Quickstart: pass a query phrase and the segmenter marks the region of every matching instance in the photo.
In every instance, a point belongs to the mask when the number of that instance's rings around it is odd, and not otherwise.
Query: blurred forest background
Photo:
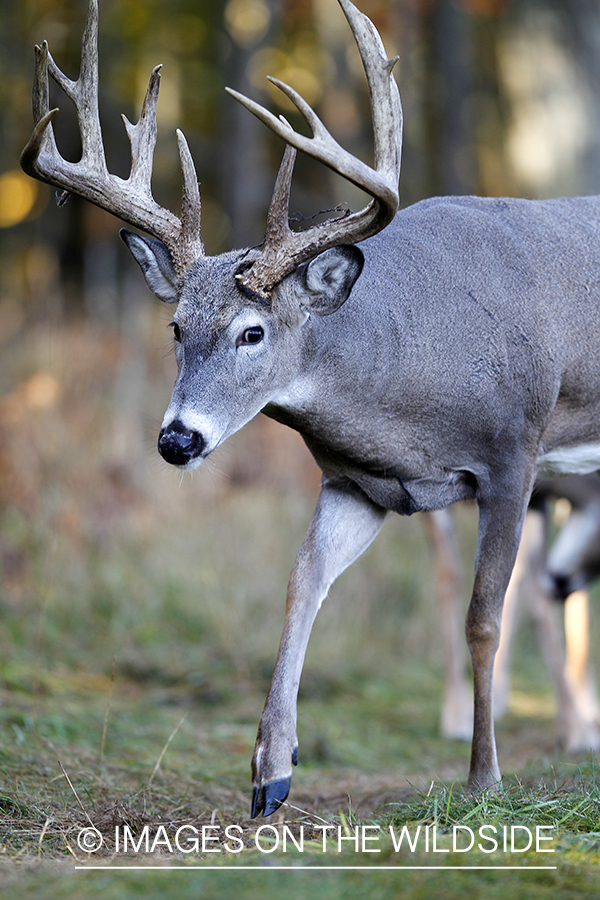
[[[196,702],[210,702],[264,681],[274,661],[283,616],[285,584],[318,492],[319,474],[298,436],[260,416],[216,454],[193,478],[177,474],[158,458],[154,444],[175,374],[167,308],[151,297],[118,236],[119,222],[75,197],[57,210],[52,189],[21,174],[18,155],[30,136],[33,45],[47,39],[54,58],[69,77],[77,77],[85,0],[7,0],[0,4],[0,656],[4,703],[52,692],[67,672],[96,674],[104,691],[115,657],[117,678],[184,686]],[[181,189],[174,128],[185,130],[201,181],[203,236],[208,254],[261,241],[282,144],[223,91],[226,84],[248,94],[303,127],[283,96],[267,84],[271,73],[298,88],[343,145],[368,162],[373,150],[366,84],[349,29],[334,0],[100,0],[100,105],[109,170],[127,176],[130,151],[119,113],[136,122],[151,68],[163,63],[153,184],[156,200],[177,212]],[[594,0],[359,0],[382,34],[389,55],[400,54],[395,71],[404,104],[405,126],[401,192],[403,206],[440,192],[541,197],[600,192],[600,5]],[[431,552],[419,521],[394,518],[369,553],[335,586],[315,628],[303,685],[334,683],[353,673],[396,679],[400,663],[440,670],[440,635],[431,574]],[[357,209],[365,201],[358,191],[300,154],[294,182],[291,210],[305,217],[344,202]],[[55,122],[59,147],[67,159],[78,159],[79,139],[71,103],[54,87],[50,105],[61,107]],[[468,573],[474,556],[475,510],[459,514]]]

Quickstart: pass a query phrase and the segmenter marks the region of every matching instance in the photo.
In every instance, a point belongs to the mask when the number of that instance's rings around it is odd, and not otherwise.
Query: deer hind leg
[[[595,677],[589,651],[589,597],[586,590],[581,589],[570,594],[565,603],[566,667],[566,674],[577,695],[577,704],[581,713],[588,721],[595,721],[599,715],[598,701]]]
[[[470,740],[473,732],[473,706],[471,686],[466,676],[466,651],[463,626],[462,571],[454,518],[450,509],[446,508],[425,514],[425,523],[434,551],[434,566],[436,594],[440,609],[445,656],[445,685],[440,720],[440,732],[445,737],[460,740]]]
[[[552,682],[558,706],[557,725],[559,740],[568,752],[600,748],[600,733],[595,722],[597,709],[589,707],[589,698],[595,698],[595,687],[589,665],[588,645],[587,596],[584,591],[574,593],[565,603],[565,629],[567,641],[567,662],[566,669],[563,637],[558,617],[557,603],[548,595],[546,569],[547,521],[542,510],[530,508],[527,513],[517,557],[504,602],[500,643],[494,664],[494,717],[499,718],[505,711],[508,699],[511,646],[521,597],[528,607],[536,632],[538,642]]]
[[[587,704],[590,689],[593,697],[596,689],[586,680],[589,674],[587,650],[588,637],[586,621],[577,621],[577,607],[583,598],[584,605],[587,597],[584,591],[574,593],[565,603],[565,628],[567,639],[567,663],[565,668],[565,653],[562,633],[558,620],[559,612],[556,601],[539,587],[531,596],[531,609],[540,646],[552,680],[557,701],[557,726],[559,742],[570,753],[593,749],[600,749],[600,733]],[[575,612],[575,620],[570,624],[568,615],[571,598],[575,601],[570,611]],[[573,638],[578,646],[574,652]],[[573,671],[579,667],[578,675]]]
[[[588,504],[574,510],[561,529],[548,555],[548,591],[564,599],[564,617],[566,648],[566,668],[558,673],[556,681],[559,704],[559,737],[566,750],[570,752],[600,748],[600,732],[597,725],[598,703],[593,667],[589,654],[589,616],[588,597],[583,587],[590,576],[589,566],[597,555],[600,538],[600,508],[592,493]],[[547,595],[546,604],[554,608],[557,604]],[[561,662],[565,656],[561,653]]]
[[[564,676],[572,693],[572,701],[565,713],[561,739],[568,753],[591,749],[595,751],[600,750],[600,731],[597,726],[598,710],[598,702],[596,685],[592,662],[589,653],[589,597],[585,590],[581,589],[570,594],[565,600],[565,612],[566,663]]]
[[[539,591],[542,570],[545,560],[546,534],[546,520],[543,511],[529,507],[526,515],[517,555],[503,604],[501,633],[500,642],[494,664],[494,716],[497,720],[507,711],[510,686],[510,671],[513,643],[523,598],[531,600]]]
[[[289,793],[292,765],[297,763],[296,711],[297,695],[304,658],[314,619],[331,585],[340,573],[365,550],[380,530],[387,511],[372,503],[358,490],[325,481],[308,530],[297,557],[288,586],[284,626],[272,682],[261,718],[252,762],[253,792],[251,815],[269,815],[277,810]]]
[[[525,464],[520,475],[518,469],[513,470],[510,478],[498,480],[487,494],[482,490],[479,499],[479,536],[474,585],[466,623],[466,635],[473,666],[474,710],[474,724],[471,762],[468,783],[470,790],[483,790],[497,786],[501,779],[496,750],[493,717],[493,671],[495,655],[499,644],[503,602],[514,564],[534,477],[533,466]]]
[[[599,714],[597,694],[592,662],[589,656],[589,602],[584,586],[590,579],[597,558],[600,541],[600,509],[597,501],[572,512],[551,549],[548,561],[548,572],[554,594],[565,599],[566,677],[573,692],[576,709],[582,721],[594,726]],[[571,734],[571,749],[577,749],[575,735]],[[585,732],[584,728],[584,743],[579,746],[585,746]]]

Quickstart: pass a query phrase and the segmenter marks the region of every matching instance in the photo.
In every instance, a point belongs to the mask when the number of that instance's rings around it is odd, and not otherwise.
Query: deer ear
[[[347,299],[363,268],[364,258],[362,251],[353,245],[344,245],[326,251],[317,256],[303,269],[300,283],[297,288],[301,304],[308,312],[322,316],[330,315],[338,310]]]
[[[168,303],[175,303],[178,299],[176,287],[176,277],[171,254],[163,243],[155,239],[143,237],[124,228],[119,231],[120,236],[125,243],[140,267],[150,290],[161,300]]]

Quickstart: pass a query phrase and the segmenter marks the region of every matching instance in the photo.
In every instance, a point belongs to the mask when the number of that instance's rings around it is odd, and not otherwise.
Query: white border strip
[[[232,866],[198,865],[163,866],[157,865],[79,865],[74,868],[79,871],[92,870],[139,870],[218,871],[305,871],[309,870],[316,871],[373,871],[418,870],[426,871],[431,870],[461,871],[502,870],[534,871],[547,870],[557,870],[558,866],[444,866],[379,866],[375,865],[367,866],[318,865],[297,866],[257,865],[252,866],[246,865]]]

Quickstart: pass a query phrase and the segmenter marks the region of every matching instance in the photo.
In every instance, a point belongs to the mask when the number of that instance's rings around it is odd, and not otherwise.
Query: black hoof
[[[291,776],[273,781],[267,783],[260,788],[254,787],[253,791],[251,811],[251,819],[261,814],[266,817],[277,811],[281,804],[288,796],[291,784]]]

